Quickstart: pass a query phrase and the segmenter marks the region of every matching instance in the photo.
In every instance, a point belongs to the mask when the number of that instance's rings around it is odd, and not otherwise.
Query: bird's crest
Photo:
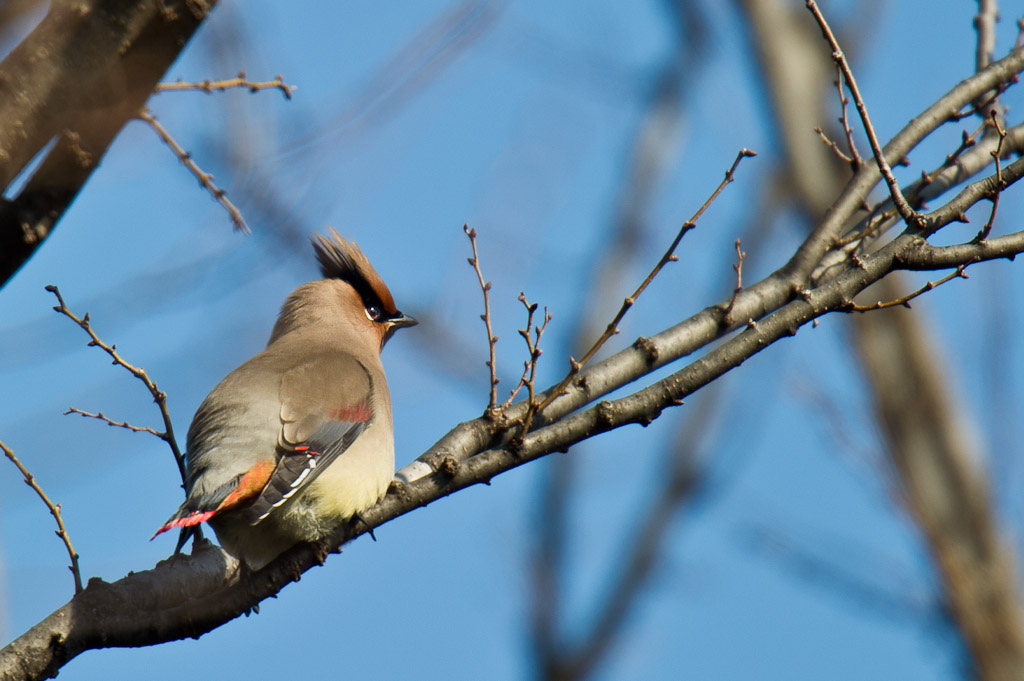
[[[380,276],[374,269],[365,255],[354,242],[347,240],[330,226],[328,235],[314,234],[311,239],[324,277],[343,280],[350,284],[367,303],[379,303],[384,312],[390,315],[399,314],[392,295]]]

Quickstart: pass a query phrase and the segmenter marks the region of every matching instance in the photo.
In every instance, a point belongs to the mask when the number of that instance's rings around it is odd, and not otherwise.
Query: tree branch
[[[82,591],[82,585],[78,559],[79,555],[74,549],[68,532],[63,521],[60,504],[54,504],[38,483],[34,476],[25,467],[10,448],[0,441],[0,448],[6,457],[16,466],[23,477],[25,483],[38,495],[54,518],[58,528],[56,533],[66,547],[71,563],[69,567],[73,575],[76,595]]]
[[[155,87],[155,92],[188,91],[199,91],[210,94],[216,91],[222,92],[229,89],[240,88],[248,89],[252,93],[270,89],[277,89],[281,91],[286,99],[290,100],[297,86],[289,85],[283,81],[283,75],[279,74],[271,81],[252,81],[248,79],[245,71],[241,71],[235,78],[212,81],[208,79],[198,82],[186,82],[182,80],[171,82],[161,82]]]
[[[485,413],[495,416],[497,408],[497,386],[499,382],[497,375],[495,350],[498,338],[494,335],[492,327],[490,305],[490,291],[492,287],[491,282],[485,281],[480,265],[476,239],[477,234],[475,229],[470,229],[467,224],[462,227],[470,241],[473,255],[468,260],[469,264],[474,268],[483,297],[484,307],[484,313],[480,316],[486,327],[489,355],[489,359],[485,362],[489,369],[489,401]]]
[[[78,0],[74,2],[54,2],[44,20],[0,64],[0,185],[7,196],[19,175],[39,153],[45,156],[13,200],[0,199],[0,286],[9,279],[48,236],[99,163],[121,128],[141,109],[161,77],[214,6],[217,0],[175,0],[171,2],[130,2],[126,0]]]
[[[570,370],[558,385],[549,391],[544,399],[537,408],[538,412],[542,411],[558,398],[585,364],[590,361],[611,337],[619,333],[618,325],[638,298],[668,263],[678,260],[675,252],[684,236],[691,230],[696,227],[696,223],[727,186],[734,181],[734,174],[742,159],[756,156],[757,153],[743,147],[738,153],[731,166],[725,173],[725,177],[694,215],[682,225],[675,238],[658,262],[632,294],[624,300],[618,312],[602,334],[578,362],[570,357]]]
[[[245,234],[249,235],[250,231],[240,211],[227,197],[227,191],[215,185],[213,175],[202,170],[194,160],[191,154],[185,150],[147,108],[143,108],[137,114],[138,119],[143,121],[149,125],[172,151],[178,159],[213,197],[217,201],[221,204],[228,213],[235,228]]]
[[[832,49],[832,57],[841,71],[847,86],[852,96],[879,169],[889,189],[890,194],[898,211],[908,225],[915,225],[918,216],[903,195],[882,150],[868,113],[867,108],[846,57],[832,31],[814,0],[806,0],[806,5],[815,18]]]
[[[130,426],[126,423],[115,423],[100,414],[93,415],[73,408],[65,414],[74,412],[104,420],[110,424],[137,431],[150,432],[165,442],[170,448],[183,483],[186,479],[184,457],[177,444],[167,403],[167,396],[150,377],[144,368],[135,366],[127,362],[116,350],[116,346],[105,343],[93,330],[88,313],[79,318],[67,307],[58,287],[49,284],[45,289],[54,294],[59,303],[54,310],[72,320],[90,336],[88,345],[98,347],[110,356],[113,364],[121,366],[142,382],[150,393],[161,414],[165,429],[162,433],[152,429]]]

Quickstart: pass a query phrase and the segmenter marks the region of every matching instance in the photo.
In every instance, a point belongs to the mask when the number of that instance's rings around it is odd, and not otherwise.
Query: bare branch
[[[833,50],[832,57],[841,70],[862,122],[879,169],[888,187],[895,205],[908,226],[918,226],[918,216],[903,195],[887,161],[870,120],[867,109],[847,60],[832,31],[814,0],[807,0],[806,5],[816,19],[823,34]]]
[[[863,207],[865,199],[881,177],[876,165],[862,167],[824,214],[821,220],[780,273],[789,278],[798,286],[805,271],[811,272],[811,280],[817,280],[848,259],[848,250],[829,252],[840,239],[852,216]],[[916,116],[885,146],[886,157],[903,158],[925,138],[945,123],[961,120],[961,115],[949,113],[960,111],[981,94],[1015,81],[1024,64],[1024,46],[995,62],[981,72],[964,80]],[[956,163],[931,180],[918,196],[918,201],[934,198],[981,171],[992,159],[983,140],[958,159]],[[944,226],[951,217],[944,213],[956,206],[971,206],[977,200],[969,198],[950,203],[929,215],[930,220],[941,220]],[[1007,130],[1008,138],[1015,137],[1014,144],[1024,144],[1024,125]],[[853,231],[864,230],[865,221],[855,224]],[[886,227],[879,225],[877,229],[868,231],[884,231]],[[986,186],[979,189],[983,193],[992,189]],[[958,261],[948,267],[955,267]]]
[[[999,203],[999,199],[1005,186],[1002,175],[1001,162],[1001,156],[1004,142],[1007,136],[1006,131],[1000,126],[998,113],[994,108],[990,113],[991,124],[997,132],[999,139],[996,149],[991,152],[995,168],[996,185],[991,198],[991,209],[989,217],[982,229],[975,237],[975,241],[981,241],[988,238],[993,227]]]
[[[904,296],[888,301],[879,301],[871,305],[862,305],[854,304],[852,301],[846,311],[853,312],[867,312],[894,307],[903,307],[910,308],[910,301],[939,286],[957,278],[969,278],[965,271],[966,265],[961,265],[952,273],[936,281],[929,281],[922,287]]]
[[[966,213],[967,209],[982,199],[997,195],[1001,190],[1020,179],[1024,173],[1024,157],[999,170],[999,172],[969,185],[959,192],[955,198],[923,217],[921,231],[922,235],[929,235],[953,221],[962,222],[967,222]]]
[[[73,407],[69,407],[69,409],[62,414],[66,415],[73,414],[78,414],[84,417],[100,420],[112,427],[116,427],[126,429],[133,432],[143,432],[148,433],[164,440],[164,434],[159,432],[152,428],[148,427],[140,427],[129,424],[128,421],[118,422],[106,416],[102,412],[94,413],[89,412]]]
[[[931,172],[922,172],[922,177],[907,187],[906,193],[913,205],[923,207],[926,201],[939,196],[958,184],[982,171],[992,160],[992,152],[1000,149],[1001,160],[1024,149],[1024,125],[1018,125],[1005,131],[1006,135],[1001,139],[999,135],[985,136],[978,140],[979,134],[992,124],[986,120],[972,134],[962,131],[961,142],[955,151],[947,155],[943,163]],[[891,199],[887,198],[874,207],[869,217],[855,225],[847,234],[836,241],[845,253],[862,247],[861,240],[869,237],[874,238],[880,236],[895,224],[897,215]],[[832,256],[846,258],[837,251]],[[835,265],[834,259],[829,266]]]
[[[236,229],[246,234],[251,233],[240,211],[226,196],[227,191],[215,185],[213,175],[202,170],[192,158],[190,153],[186,151],[180,146],[163,125],[162,126],[146,107],[138,112],[137,117],[149,125],[171,149],[178,158],[198,180],[201,186],[207,190],[227,211]]]
[[[910,229],[875,249],[857,250],[820,280],[812,277],[849,227],[879,180],[880,169],[866,165],[858,170],[790,262],[772,274],[690,317],[601,361],[576,363],[570,379],[551,389],[544,398],[548,408],[534,416],[531,428],[514,447],[518,419],[526,415],[539,395],[508,407],[508,428],[482,418],[459,425],[413,464],[414,474],[402,474],[382,503],[365,513],[362,523],[318,544],[297,546],[257,574],[246,574],[227,554],[215,549],[198,549],[195,554],[109,584],[95,581],[67,605],[0,652],[0,676],[13,668],[21,678],[47,675],[84,650],[101,646],[145,645],[202,634],[250,609],[323,559],[339,542],[469,486],[490,482],[493,477],[555,451],[563,451],[588,438],[626,424],[647,424],[697,390],[747,361],[757,353],[831,312],[846,312],[855,296],[896,270],[954,268],[989,259],[1011,257],[1024,251],[1024,233],[1020,232],[949,246],[933,246],[924,237],[948,224],[997,189],[1015,183],[1024,167],[1019,160],[967,188],[927,217],[927,229]],[[903,158],[914,146],[982,94],[1010,81],[1024,63],[1024,52],[1017,51],[960,84],[913,120],[884,150],[889,158]],[[602,398],[669,363],[691,355],[695,357],[666,377],[614,399]],[[734,319],[750,321],[738,329]],[[729,307],[733,322],[724,317]]]
[[[493,334],[489,301],[489,293],[492,286],[490,282],[485,282],[480,266],[476,240],[477,233],[475,229],[470,229],[467,224],[463,226],[464,232],[470,239],[473,255],[468,261],[475,270],[483,296],[484,304],[484,314],[480,316],[486,327],[489,351],[489,359],[486,363],[490,372],[490,389],[488,406],[484,413],[493,417],[497,408],[497,386],[499,382],[496,371],[496,343],[498,338]]]
[[[850,125],[847,106],[849,102],[849,98],[843,95],[842,83],[844,76],[843,71],[841,66],[837,64],[837,74],[834,82],[837,92],[840,104],[841,113],[839,121],[842,126],[847,141],[847,145],[850,152],[850,156],[846,158],[850,164],[855,173],[864,162],[857,149],[853,136],[852,126]]]
[[[737,256],[737,262],[732,266],[736,274],[736,284],[733,293],[725,310],[725,319],[727,324],[732,325],[734,321],[731,314],[736,302],[737,298],[743,289],[742,278],[743,264],[747,254],[741,250],[741,240],[737,238],[734,245]]]
[[[970,117],[980,115],[984,118],[988,116],[984,113],[998,103],[998,99],[1001,94],[1007,90],[1012,83],[998,83],[991,92],[984,93],[967,109],[951,115],[949,121],[958,121]]]
[[[534,316],[538,308],[538,303],[529,303],[522,291],[518,298],[527,311],[527,323],[524,329],[519,329],[519,333],[526,343],[528,351],[528,358],[524,363],[524,372],[519,384],[527,388],[528,393],[526,413],[522,420],[522,427],[516,443],[529,432],[533,418],[540,406],[537,402],[535,384],[537,365],[542,352],[539,346],[543,334],[552,318],[545,306],[542,324],[538,326],[534,324]],[[507,409],[507,404],[502,406]]]
[[[674,240],[655,266],[630,297],[625,299],[618,312],[602,334],[578,362],[570,357],[570,371],[556,387],[552,389],[536,411],[542,411],[558,398],[584,365],[598,352],[607,340],[619,332],[618,325],[635,302],[667,263],[678,260],[675,251],[685,234],[696,227],[696,222],[734,178],[734,173],[740,163],[744,158],[756,156],[756,152],[743,148],[738,153],[730,168],[726,172],[724,178],[711,195],[691,218],[682,225]]]
[[[92,328],[88,313],[80,318],[68,308],[57,286],[49,285],[44,288],[54,294],[60,304],[52,309],[69,318],[87,333],[91,339],[88,345],[99,347],[112,358],[112,363],[123,367],[144,384],[152,396],[160,411],[164,424],[165,432],[149,431],[167,443],[171,450],[178,468],[182,481],[185,482],[186,476],[184,460],[176,441],[167,404],[167,396],[149,376],[145,369],[133,365],[124,360],[116,350],[116,346],[107,344],[101,340]],[[72,409],[72,411],[88,416],[92,415]],[[97,418],[108,420],[98,414]],[[120,427],[135,429],[126,425]]]
[[[18,469],[22,475],[26,484],[38,495],[56,521],[58,528],[56,534],[63,542],[69,555],[71,563],[69,567],[73,575],[76,594],[81,593],[83,589],[78,560],[80,555],[74,549],[62,518],[60,504],[54,504],[43,490],[34,477],[25,467],[10,448],[0,441],[0,447],[6,456]]]
[[[598,363],[582,368],[569,394],[552,406],[566,415],[556,420],[539,413],[540,427],[526,434],[517,448],[506,447],[492,422],[482,418],[459,425],[398,476],[385,500],[362,515],[361,521],[340,530],[337,535],[321,542],[296,546],[259,572],[243,577],[235,561],[220,550],[200,549],[192,559],[180,558],[110,584],[92,583],[75,599],[0,652],[0,675],[18,668],[17,678],[36,678],[52,672],[82,651],[96,646],[136,646],[198,636],[245,612],[324,559],[344,541],[468,486],[487,483],[495,476],[599,434],[631,423],[647,424],[686,397],[822,315],[846,310],[854,296],[895,269],[935,269],[1024,253],[1024,231],[977,242],[948,247],[934,247],[917,234],[905,233],[816,288],[797,292],[787,280],[775,274],[745,289],[736,300],[737,315],[754,320],[753,301],[781,300],[773,310],[669,376],[620,398],[601,401],[575,414],[563,410],[599,400],[601,396],[687,353],[687,347],[703,346],[721,336],[721,313],[727,302],[706,308],[694,317]],[[528,409],[522,402],[509,410],[512,420]],[[503,435],[511,439],[514,422]],[[707,329],[705,334],[696,333],[701,324]],[[177,606],[166,608],[167,597]],[[127,614],[123,603],[133,603]],[[955,200],[966,201],[963,191]]]
[[[235,88],[247,88],[253,93],[269,89],[277,89],[281,91],[286,99],[290,100],[297,86],[284,84],[282,75],[278,74],[275,79],[268,81],[249,81],[245,71],[241,71],[236,78],[212,81],[208,79],[198,82],[187,82],[180,80],[173,82],[161,82],[156,87],[155,92],[182,91],[201,91],[209,94],[215,91],[224,91]]]

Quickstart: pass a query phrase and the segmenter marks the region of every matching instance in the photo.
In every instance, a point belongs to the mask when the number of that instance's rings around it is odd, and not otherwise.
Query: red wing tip
[[[151,541],[164,532],[176,528],[181,528],[194,526],[206,521],[218,511],[216,509],[209,511],[195,511],[186,516],[182,517],[173,518],[160,528],[157,531],[150,540]]]
[[[328,411],[327,418],[331,420],[353,422],[355,423],[368,421],[372,416],[372,411],[367,403],[364,401],[355,405],[346,407],[337,407]]]

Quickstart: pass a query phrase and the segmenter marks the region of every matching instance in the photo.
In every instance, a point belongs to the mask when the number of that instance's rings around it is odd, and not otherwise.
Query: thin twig
[[[848,164],[854,164],[858,162],[843,152],[835,141],[831,140],[820,127],[815,127],[814,130],[819,136],[822,141],[828,146],[839,159]]]
[[[520,382],[520,386],[526,386],[528,393],[528,409],[522,420],[522,427],[518,437],[522,439],[529,431],[533,418],[540,406],[536,401],[535,381],[538,361],[543,351],[539,347],[543,334],[552,318],[545,306],[543,323],[539,326],[534,325],[534,316],[538,308],[538,303],[529,303],[522,291],[517,299],[526,307],[528,315],[527,323],[524,329],[518,329],[519,334],[525,339],[528,351],[528,360],[524,362],[524,372]]]
[[[726,172],[724,178],[711,195],[694,215],[684,223],[663,256],[632,295],[625,299],[618,312],[601,335],[579,361],[570,357],[570,370],[558,385],[552,389],[538,408],[539,413],[560,396],[580,370],[600,349],[608,339],[619,332],[618,325],[635,302],[667,263],[678,260],[675,251],[684,236],[696,226],[696,222],[717,198],[727,185],[734,181],[734,173],[743,158],[756,156],[756,152],[743,148],[738,153],[730,168]]]
[[[200,91],[208,93],[236,88],[247,88],[253,93],[268,89],[277,89],[281,91],[286,99],[290,100],[297,86],[288,85],[283,82],[283,76],[279,73],[274,80],[266,81],[248,81],[246,71],[241,71],[236,78],[212,81],[208,79],[198,82],[187,82],[180,80],[173,82],[165,82],[157,84],[155,92],[180,91]]]
[[[960,164],[962,155],[977,144],[978,135],[991,125],[986,120],[970,134],[964,129],[961,134],[961,142],[955,150],[947,155],[941,165],[931,171],[922,171],[920,181],[912,185],[907,195],[909,202],[919,210],[925,210],[926,206],[923,197],[928,186],[932,184],[935,178],[948,169]],[[880,228],[898,215],[894,207],[885,211],[884,207],[892,198],[878,202],[871,210],[873,216],[868,219],[863,229],[844,236],[837,241],[837,247],[842,247],[862,240],[869,236],[879,233]],[[858,248],[864,248],[862,243]]]
[[[62,414],[67,415],[74,413],[85,417],[100,420],[112,427],[116,427],[126,429],[133,432],[143,432],[148,433],[163,439],[163,434],[150,427],[140,427],[130,424],[126,421],[118,422],[106,416],[102,412],[94,413],[89,412],[73,407],[69,407],[69,409]]]
[[[177,445],[167,404],[167,394],[161,391],[143,368],[134,366],[126,361],[117,353],[115,345],[109,345],[100,339],[91,327],[89,313],[80,318],[67,307],[57,285],[48,285],[44,288],[55,295],[59,303],[53,309],[69,318],[87,333],[91,339],[88,345],[101,348],[113,359],[112,363],[123,367],[142,382],[150,392],[160,411],[165,428],[164,432],[150,431],[169,445],[173,455],[183,482],[186,478],[184,459]],[[74,412],[89,416],[91,415],[72,408],[68,413]],[[130,429],[135,428],[124,425]]]
[[[869,215],[867,220],[863,229],[844,236],[837,240],[836,247],[843,247],[860,241],[878,232],[879,228],[889,220],[897,215],[895,210],[888,211],[883,210],[875,215]],[[870,211],[873,213],[881,209],[882,202]]]
[[[958,163],[960,157],[977,143],[977,137],[979,133],[988,127],[988,122],[984,121],[973,133],[968,134],[966,130],[962,131],[960,144],[953,152],[947,155],[942,165],[930,174],[932,176]],[[931,176],[927,175],[923,172],[922,174],[924,181],[921,188],[931,183]]]
[[[747,254],[741,250],[741,240],[737,238],[734,245],[737,256],[737,262],[732,266],[736,274],[736,285],[732,296],[726,309],[724,317],[726,323],[731,324],[731,315],[734,307],[739,295],[743,289],[742,279],[743,265]]]
[[[489,402],[485,414],[493,417],[497,408],[497,386],[499,382],[496,371],[496,343],[499,338],[493,334],[489,301],[489,293],[492,286],[491,282],[486,282],[481,271],[476,240],[477,233],[475,228],[471,229],[464,224],[464,232],[470,239],[473,255],[468,261],[477,274],[479,285],[482,291],[484,303],[484,314],[480,316],[485,325],[487,334],[489,350],[489,359],[486,363],[490,372],[490,383]]]
[[[961,142],[953,153],[947,156],[944,166],[949,166],[956,162],[964,152],[976,144],[977,137],[987,126],[987,122],[983,122],[974,132],[969,135],[966,130],[962,130]]]
[[[854,140],[852,128],[849,122],[848,111],[847,106],[849,102],[849,98],[843,95],[842,81],[843,75],[841,67],[837,64],[837,74],[834,84],[836,86],[841,108],[841,114],[839,120],[843,128],[850,154],[849,162],[853,171],[856,172],[863,164],[863,160],[858,151]]]
[[[213,175],[202,170],[192,158],[190,153],[184,150],[152,114],[149,110],[144,108],[138,112],[137,117],[150,125],[150,126],[172,150],[179,159],[199,181],[202,186],[227,210],[236,229],[248,235],[250,231],[239,209],[227,198],[226,191],[215,184]]]
[[[955,150],[947,155],[941,165],[931,171],[922,171],[920,181],[911,185],[907,194],[909,202],[919,210],[925,210],[925,197],[929,186],[947,170],[956,166],[963,170],[961,157],[978,143],[978,136],[992,125],[987,119],[970,134],[964,129],[961,134],[961,142]],[[836,246],[842,247],[859,242],[865,238],[879,233],[888,227],[887,223],[898,214],[894,208],[883,209],[892,200],[888,198],[877,203],[871,210],[871,215],[864,224],[863,229],[851,232],[838,240]],[[864,248],[862,243],[858,248]]]
[[[500,405],[499,409],[504,410],[510,407],[520,390],[528,385],[531,379],[531,368],[537,366],[534,357],[534,347],[529,333],[533,323],[533,316],[538,306],[536,303],[530,305],[525,298],[525,293],[521,292],[518,299],[525,307],[528,314],[527,323],[524,329],[518,329],[518,333],[526,340],[528,351],[528,358],[523,363],[523,371],[514,389],[510,391],[509,397]],[[534,392],[529,390],[528,411],[535,406]],[[544,323],[545,329],[549,316],[545,307],[545,315],[546,319]]]
[[[524,368],[515,388],[511,390],[508,398],[499,406],[499,410],[503,410],[509,408],[520,391],[527,383],[529,377],[530,365],[529,359],[523,362]]]
[[[32,488],[44,503],[55,520],[58,527],[56,534],[63,542],[68,552],[71,562],[69,568],[73,575],[76,594],[83,590],[78,559],[79,555],[74,549],[68,532],[62,518],[60,504],[54,504],[39,485],[34,476],[25,467],[10,448],[0,441],[0,447],[6,456],[18,469],[22,475],[25,483]]]
[[[989,217],[982,229],[973,240],[974,244],[986,240],[991,232],[999,204],[1001,194],[1006,185],[1002,177],[1001,158],[1003,144],[1007,134],[1005,130],[1000,126],[998,112],[993,108],[990,113],[991,124],[999,136],[999,141],[995,150],[990,152],[994,160],[995,169],[996,185],[991,197],[991,209]]]
[[[814,16],[824,36],[832,48],[832,58],[841,70],[856,107],[866,133],[879,169],[888,187],[895,206],[909,227],[920,228],[920,218],[904,197],[893,174],[890,166],[885,158],[876,134],[870,120],[867,109],[847,60],[832,31],[814,0],[806,0],[806,6]]]
[[[969,279],[965,271],[966,265],[960,265],[950,274],[936,281],[929,281],[919,289],[899,298],[885,302],[879,301],[871,305],[860,305],[850,302],[844,310],[848,312],[858,312],[862,313],[894,307],[902,307],[911,308],[909,302],[915,298],[934,289],[939,286],[957,278]]]
[[[982,99],[972,104],[968,109],[954,113],[949,116],[948,121],[953,122],[977,115],[987,110],[998,100],[999,96],[1009,88],[1015,82],[1004,82],[997,84],[990,92],[982,94]]]

